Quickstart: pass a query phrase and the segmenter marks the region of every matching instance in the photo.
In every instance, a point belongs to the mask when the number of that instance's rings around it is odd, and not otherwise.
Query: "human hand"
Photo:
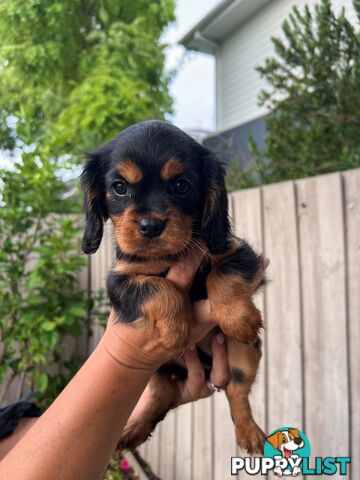
[[[178,354],[162,347],[159,338],[159,333],[156,328],[151,328],[148,323],[140,319],[131,324],[115,322],[115,313],[111,311],[106,330],[100,344],[116,361],[133,369],[155,371],[160,365]],[[204,249],[199,249],[195,251],[185,253],[170,269],[165,279],[172,283],[184,298],[184,308],[189,310],[189,315],[192,319],[192,325],[190,339],[190,345],[194,345],[210,331],[214,325],[210,316],[210,306],[208,301],[197,302],[192,306],[189,297],[189,291],[196,273],[204,257]]]
[[[179,390],[181,399],[180,404],[183,404],[205,398],[214,393],[214,389],[209,384],[225,387],[228,383],[230,379],[226,340],[222,332],[212,336],[210,344],[212,359],[212,366],[210,374],[210,380],[206,382],[206,377],[204,368],[198,356],[196,348],[191,348],[184,352],[184,359],[188,374],[185,380],[178,379],[176,376],[172,376],[172,380],[176,383]]]
[[[210,388],[209,383],[206,379],[204,367],[201,363],[195,347],[185,351],[183,357],[185,366],[188,372],[187,378],[184,380],[178,378],[175,374],[170,376],[169,380],[179,390],[179,402],[176,406],[208,397],[214,393],[214,389]],[[213,361],[210,376],[210,382],[216,385],[226,386],[230,379],[227,352],[226,340],[222,333],[216,335],[212,335],[210,342],[210,347]],[[139,400],[128,421],[128,425],[140,425],[144,423],[143,419],[149,411],[153,411],[161,401],[158,381],[154,375],[150,380]]]

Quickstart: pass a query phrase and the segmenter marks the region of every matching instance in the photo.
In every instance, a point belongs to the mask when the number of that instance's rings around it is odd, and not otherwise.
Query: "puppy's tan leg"
[[[266,266],[263,256],[256,254],[253,250],[245,241],[234,238],[230,250],[220,257],[215,258],[216,263],[207,278],[206,285],[211,308],[211,316],[220,327],[224,334],[241,342],[249,343],[255,340],[262,326],[261,314],[254,304],[252,297],[263,279]]]
[[[226,389],[226,393],[229,401],[232,417],[234,422],[237,442],[240,448],[247,450],[249,454],[259,453],[263,453],[263,447],[265,439],[265,435],[254,420],[252,414],[248,396],[255,378],[261,356],[261,343],[259,338],[251,344],[246,344],[237,342],[232,339],[228,339],[228,354],[231,376],[231,380]]]
[[[127,449],[134,449],[147,440],[155,428],[159,421],[163,420],[170,409],[174,408],[180,404],[180,393],[175,383],[170,381],[166,375],[155,373],[151,379],[148,387],[150,394],[150,398],[147,404],[147,408],[142,410],[140,415],[131,416],[123,431],[117,447],[122,450]]]
[[[240,275],[230,274],[222,274],[216,266],[210,273],[207,280],[207,288],[211,309],[211,314],[212,318],[220,327],[224,334],[241,342],[249,343],[255,339],[259,332],[262,326],[261,314],[254,304],[252,298],[255,289],[253,285],[247,283]]]

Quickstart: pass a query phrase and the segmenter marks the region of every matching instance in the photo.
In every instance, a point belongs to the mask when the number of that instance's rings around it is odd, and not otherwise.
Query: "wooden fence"
[[[267,433],[281,426],[296,426],[306,433],[312,445],[312,456],[352,456],[351,479],[360,479],[360,188],[360,169],[343,172],[294,181],[289,181],[230,194],[231,212],[235,234],[246,239],[270,258],[271,262],[268,272],[270,283],[256,301],[263,313],[266,327],[264,338],[264,352],[257,380],[250,397],[255,418]],[[221,393],[173,411],[157,428],[151,440],[141,447],[142,453],[162,480],[225,480],[230,478],[230,457],[240,453],[236,444],[225,394]],[[107,224],[103,242],[97,254],[91,257],[88,275],[81,280],[95,290],[103,286],[114,255],[110,228]],[[90,351],[102,335],[102,327],[94,325],[94,334],[89,343]]]

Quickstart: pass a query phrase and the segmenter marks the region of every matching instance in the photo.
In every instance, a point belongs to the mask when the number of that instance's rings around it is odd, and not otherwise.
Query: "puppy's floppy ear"
[[[270,436],[266,438],[266,441],[270,443],[275,449],[279,449],[279,448],[281,444],[281,434],[280,432],[276,432]]]
[[[222,253],[228,249],[229,245],[230,224],[228,214],[228,199],[224,181],[225,173],[225,169],[223,165],[210,150],[205,149],[203,168],[203,175],[205,187],[204,191],[205,199],[201,225],[201,234],[211,254],[218,254]]]
[[[82,249],[84,253],[91,254],[96,252],[101,242],[103,233],[103,224],[108,218],[105,195],[105,183],[104,174],[113,146],[112,141],[95,151],[88,154],[88,160],[81,175],[81,185],[84,192],[84,203],[86,218],[86,225],[83,238]]]

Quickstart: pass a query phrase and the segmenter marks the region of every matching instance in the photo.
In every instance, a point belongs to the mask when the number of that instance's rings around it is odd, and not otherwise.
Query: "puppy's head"
[[[82,174],[82,185],[84,192],[86,216],[86,226],[83,242],[83,252],[94,253],[101,243],[104,221],[109,217],[113,220],[117,246],[125,254],[153,258],[176,255],[191,245],[195,237],[202,237],[212,255],[226,251],[229,231],[228,204],[224,181],[224,168],[209,150],[203,147],[181,130],[167,123],[158,121],[146,121],[129,127],[108,143],[90,154]]]

